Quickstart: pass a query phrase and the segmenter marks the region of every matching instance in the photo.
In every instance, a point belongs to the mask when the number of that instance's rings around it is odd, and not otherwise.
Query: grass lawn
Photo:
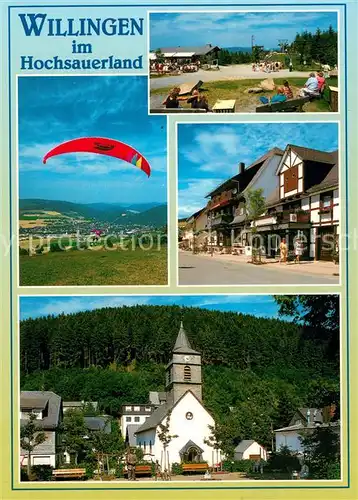
[[[94,251],[90,250],[80,251],[57,252],[40,255],[28,256],[20,256],[20,286],[77,286],[100,285],[167,285],[167,248],[163,247],[160,251],[155,249],[146,251],[138,248],[134,251],[128,250],[106,250]]]
[[[210,108],[212,107],[218,99],[236,99],[236,112],[255,112],[256,107],[260,105],[259,96],[265,96],[270,97],[276,93],[276,91],[265,91],[259,94],[250,93],[244,92],[251,87],[257,87],[260,82],[258,79],[240,79],[236,80],[222,80],[203,83],[202,90],[208,98]],[[306,112],[330,112],[329,101],[329,91],[327,88],[323,99],[316,99],[304,105],[303,110]],[[295,78],[287,78],[293,91],[295,97],[298,92],[298,90],[304,86],[307,78],[293,77]],[[163,101],[173,86],[169,86],[151,90],[151,96],[161,96]],[[338,85],[336,76],[329,79],[329,85],[337,86]],[[275,78],[273,77],[277,86],[282,85],[284,78]],[[179,104],[183,107],[191,107],[184,100]],[[271,75],[267,75],[269,79]]]

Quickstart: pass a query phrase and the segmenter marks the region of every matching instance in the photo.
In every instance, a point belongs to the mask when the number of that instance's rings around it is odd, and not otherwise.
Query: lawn
[[[238,80],[222,80],[207,82],[203,84],[202,91],[207,97],[209,102],[209,106],[212,107],[218,99],[236,99],[236,112],[255,112],[256,107],[260,105],[259,96],[265,96],[270,97],[276,93],[276,91],[267,91],[257,94],[244,92],[251,87],[257,87],[260,81],[256,79],[240,79]],[[323,99],[316,99],[304,105],[303,110],[306,112],[330,112],[329,101],[329,91],[327,87],[325,91]],[[172,86],[162,87],[164,88],[153,89],[150,93],[152,98],[151,107],[158,107],[158,102],[162,102],[171,90]],[[293,91],[295,97],[299,89],[303,87],[307,79],[306,77],[294,77],[288,79]],[[328,85],[337,86],[337,77],[331,77]],[[274,78],[275,82],[277,86],[282,85],[284,78]],[[185,101],[181,101],[181,107],[191,107]]]
[[[143,250],[139,248],[133,251],[129,250],[104,250],[94,251],[90,250],[78,251],[57,252],[40,255],[28,256],[20,256],[20,286],[77,286],[100,285],[167,285],[167,248],[163,247],[159,251],[155,249],[149,250]]]

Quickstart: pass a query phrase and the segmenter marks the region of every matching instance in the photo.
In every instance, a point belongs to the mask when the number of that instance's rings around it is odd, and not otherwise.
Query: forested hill
[[[202,353],[203,364],[229,366],[242,369],[262,370],[272,366],[315,367],[323,360],[319,347],[302,338],[302,327],[294,323],[227,312],[210,311],[197,308],[180,308],[176,306],[149,306],[141,305],[132,307],[106,308],[66,315],[26,320],[21,323],[21,364],[23,374],[54,367],[68,368],[72,367],[87,368],[93,366],[107,367],[112,363],[123,364],[152,362],[162,364],[169,361],[182,318],[189,338],[194,348]]]

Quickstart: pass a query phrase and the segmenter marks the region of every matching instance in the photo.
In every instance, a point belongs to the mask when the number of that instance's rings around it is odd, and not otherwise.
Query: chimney
[[[239,173],[242,174],[245,170],[245,163],[241,162],[239,164]]]

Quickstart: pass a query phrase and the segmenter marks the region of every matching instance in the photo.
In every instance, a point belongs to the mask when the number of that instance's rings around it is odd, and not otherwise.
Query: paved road
[[[288,77],[308,77],[309,73],[308,71],[293,71],[290,73],[288,69],[284,69],[277,72],[268,73],[262,72],[253,72],[251,66],[252,65],[231,65],[233,66],[220,67],[220,71],[208,71],[200,70],[194,73],[184,73],[180,75],[176,75],[150,79],[150,90],[157,89],[169,86],[179,85],[183,83],[197,82],[199,80],[206,82],[222,80],[245,79],[254,79],[263,80],[267,78],[279,79],[282,80]]]
[[[292,272],[284,267],[268,268],[263,265],[257,266],[244,262],[236,263],[225,261],[219,261],[214,258],[198,256],[188,253],[179,253],[179,285],[229,285],[252,284],[256,285],[265,284],[339,284],[339,276],[325,276],[314,274]]]

